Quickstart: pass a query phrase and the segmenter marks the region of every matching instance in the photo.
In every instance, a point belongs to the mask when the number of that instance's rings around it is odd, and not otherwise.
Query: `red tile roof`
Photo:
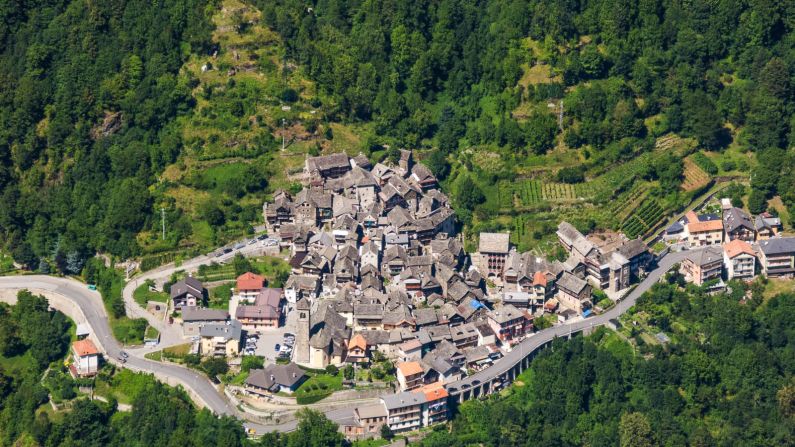
[[[91,355],[96,355],[100,353],[97,348],[91,340],[87,339],[82,339],[84,340],[79,340],[73,343],[73,349],[79,357],[83,357]]]
[[[533,280],[533,285],[540,285],[546,287],[547,283],[547,279],[545,274],[541,271],[537,271],[534,275]]]
[[[748,254],[752,256],[757,256],[750,244],[740,239],[736,239],[729,242],[724,245],[724,249],[729,259],[733,258],[742,253]]]
[[[367,347],[367,343],[365,339],[362,334],[355,334],[351,339],[348,345],[348,349],[350,350],[356,347],[364,351],[365,351]]]
[[[431,384],[425,385],[413,391],[416,392],[420,392],[424,394],[428,402],[434,401],[448,397],[448,393],[441,382],[436,382]]]
[[[246,272],[237,278],[237,291],[239,292],[243,290],[259,290],[264,287],[265,283],[265,279],[263,276],[255,274],[250,272]]]
[[[419,374],[423,373],[424,371],[420,363],[415,361],[400,363],[396,367],[402,373],[405,378],[412,375]]]
[[[687,226],[690,233],[721,231],[723,230],[723,220],[710,220],[708,221],[702,221],[690,222]]]

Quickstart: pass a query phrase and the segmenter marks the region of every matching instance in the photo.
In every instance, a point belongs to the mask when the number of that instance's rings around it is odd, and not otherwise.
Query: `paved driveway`
[[[264,333],[259,334],[259,339],[257,343],[256,355],[265,357],[267,363],[272,363],[276,361],[277,354],[273,347],[277,344],[283,345],[283,337],[285,333],[296,334],[296,321],[297,317],[295,312],[288,312],[285,324],[277,329],[266,330]]]

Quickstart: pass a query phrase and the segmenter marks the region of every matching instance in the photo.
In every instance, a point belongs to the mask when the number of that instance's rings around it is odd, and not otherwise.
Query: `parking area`
[[[284,334],[296,334],[296,316],[295,312],[288,312],[285,324],[277,329],[266,330],[264,333],[258,335],[256,343],[255,355],[261,356],[265,358],[267,362],[274,362],[279,354],[275,349],[275,345],[284,345]]]

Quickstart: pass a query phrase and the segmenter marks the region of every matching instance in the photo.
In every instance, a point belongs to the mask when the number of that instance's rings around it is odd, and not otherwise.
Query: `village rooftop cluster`
[[[606,232],[584,235],[568,222],[561,222],[556,234],[568,257],[563,261],[549,260],[529,252],[520,253],[511,245],[509,233],[480,233],[477,252],[468,254],[464,251],[449,198],[439,190],[437,180],[426,166],[414,162],[411,151],[402,151],[397,165],[371,164],[366,157],[337,154],[306,159],[304,189],[293,195],[280,190],[262,207],[272,250],[289,258],[291,274],[282,288],[271,288],[264,277],[250,272],[238,277],[227,310],[203,308],[208,293],[200,281],[190,276],[172,285],[169,293],[175,310],[180,311],[184,336],[195,340],[194,353],[230,359],[252,353],[251,338],[281,328],[288,313],[294,313],[296,334],[288,334],[279,354],[291,362],[252,370],[245,382],[245,393],[257,398],[294,393],[307,378],[306,369],[323,370],[330,365],[368,368],[375,352],[395,363],[397,393],[383,396],[378,404],[356,407],[353,419],[341,426],[348,437],[370,436],[386,424],[395,432],[413,430],[448,418],[446,385],[487,367],[534,331],[534,320],[547,314],[560,323],[602,311],[593,297],[619,299],[655,265],[656,258],[641,239],[628,240],[623,234]],[[752,280],[759,272],[769,276],[792,276],[795,271],[795,238],[780,237],[781,222],[767,213],[753,218],[724,202],[723,216],[688,214],[665,231],[664,238],[679,249],[706,247],[689,255],[679,268],[689,282],[718,288],[731,279]],[[98,351],[85,339],[74,345],[76,375],[96,374]]]

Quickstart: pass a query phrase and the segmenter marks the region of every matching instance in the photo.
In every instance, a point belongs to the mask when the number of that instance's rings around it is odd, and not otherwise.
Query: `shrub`
[[[559,170],[556,176],[558,181],[564,183],[572,184],[576,183],[580,183],[584,181],[584,175],[582,169],[574,167],[567,167]]]
[[[225,359],[221,358],[209,358],[202,361],[201,366],[204,371],[211,377],[215,377],[219,375],[225,374],[229,368],[227,363]]]

